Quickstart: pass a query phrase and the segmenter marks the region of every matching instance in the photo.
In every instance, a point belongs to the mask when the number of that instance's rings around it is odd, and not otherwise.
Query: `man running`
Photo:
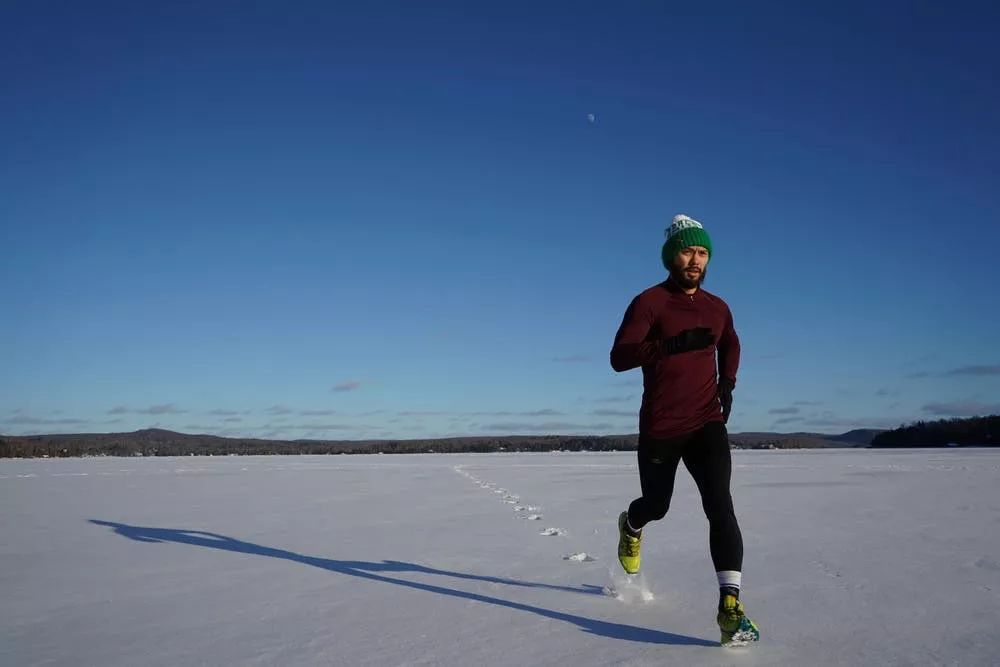
[[[642,494],[619,517],[619,561],[629,575],[639,572],[642,529],[648,522],[663,519],[669,508],[678,463],[682,460],[696,483],[710,527],[710,552],[717,574],[720,592],[717,620],[723,645],[757,641],[760,631],[745,614],[739,598],[742,574],[743,543],[730,492],[731,460],[727,429],[741,348],[729,307],[722,299],[701,288],[713,248],[708,234],[698,221],[678,214],[668,229],[660,257],[670,277],[636,296],[627,308],[610,353],[611,366],[618,373],[642,366],[643,394],[639,417],[638,467]]]

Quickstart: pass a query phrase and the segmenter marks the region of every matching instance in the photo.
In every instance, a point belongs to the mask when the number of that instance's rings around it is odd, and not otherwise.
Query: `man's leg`
[[[648,522],[662,519],[668,511],[673,491],[676,472],[681,456],[682,447],[691,437],[667,440],[640,439],[638,450],[638,463],[641,491],[642,495],[631,503],[628,509],[628,527],[637,535]]]
[[[638,451],[638,461],[642,496],[634,500],[626,511],[620,514],[618,522],[619,533],[618,554],[621,565],[627,573],[634,574],[640,570],[640,555],[641,529],[650,521],[661,519],[668,510],[681,449],[677,441],[651,440],[640,436]]]
[[[685,450],[683,459],[700,492],[703,508],[710,524],[710,548],[712,560],[719,577],[720,588],[731,587],[738,591],[741,585],[743,550],[742,536],[734,510],[730,489],[731,475],[731,458],[727,432],[723,422],[711,422],[698,431],[698,435]]]
[[[730,492],[731,460],[727,430],[722,422],[712,422],[703,427],[684,452],[683,459],[700,492],[705,513],[710,523],[710,550],[717,574],[720,590],[717,620],[721,633],[720,643],[726,646],[759,640],[759,629],[745,614],[739,598],[742,575],[743,543]]]

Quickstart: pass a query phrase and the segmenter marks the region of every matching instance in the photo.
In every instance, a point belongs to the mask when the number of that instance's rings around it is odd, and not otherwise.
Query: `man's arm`
[[[668,355],[673,355],[707,348],[715,344],[715,337],[707,326],[683,330],[678,334],[664,340],[647,338],[653,322],[653,316],[647,307],[640,303],[637,296],[627,309],[610,354],[611,367],[619,372],[654,363]]]
[[[726,322],[718,341],[718,368],[720,380],[726,380],[731,386],[735,386],[740,359],[741,348],[739,339],[735,330],[731,311],[727,307],[726,314]]]
[[[646,340],[653,323],[651,312],[636,297],[627,308],[610,352],[610,362],[613,369],[618,372],[625,371],[657,361],[663,356],[662,341]]]
[[[717,346],[719,371],[718,390],[719,399],[722,407],[723,421],[727,424],[731,414],[733,395],[740,356],[740,343],[734,327],[731,312],[727,307],[726,322]]]

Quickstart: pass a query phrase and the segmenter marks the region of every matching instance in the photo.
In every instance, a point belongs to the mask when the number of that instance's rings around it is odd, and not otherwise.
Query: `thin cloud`
[[[819,401],[814,401],[800,400],[794,402],[793,405],[800,406],[821,406],[823,403]]]
[[[207,414],[215,416],[234,416],[239,414],[238,411],[222,409],[217,409],[209,412]]]
[[[602,403],[614,403],[629,402],[635,399],[634,395],[627,395],[625,396],[611,396],[595,398],[593,402]]]
[[[4,421],[4,423],[16,425],[43,425],[62,426],[90,424],[90,420],[71,418],[50,419],[33,417],[29,415],[21,414],[16,414],[18,415]]]
[[[956,368],[946,372],[944,375],[949,376],[961,376],[965,375],[972,376],[985,376],[1000,375],[1000,364],[992,364],[988,365],[972,365]]]
[[[362,386],[362,382],[357,380],[348,380],[336,384],[331,390],[335,392],[347,392],[356,390]]]
[[[578,432],[602,430],[608,430],[615,427],[609,423],[602,423],[584,424],[565,422],[547,422],[539,423],[517,422],[500,422],[498,423],[485,424],[479,427],[482,431],[517,433],[562,432]]]
[[[774,408],[769,410],[769,414],[778,415],[795,415],[800,413],[799,407],[789,406],[791,407]]]
[[[989,404],[977,401],[958,401],[954,402],[934,402],[926,404],[921,408],[922,412],[939,416],[950,416],[954,417],[969,416],[979,416],[1000,414],[1000,403]]]
[[[936,377],[952,377],[971,376],[976,377],[995,376],[1000,375],[1000,364],[980,364],[978,365],[968,365],[941,372],[921,371],[908,373],[904,377],[910,379],[918,379]]]
[[[585,355],[578,354],[562,357],[557,357],[552,360],[558,363],[586,363],[592,361],[592,357]]]
[[[910,368],[923,366],[940,358],[940,354],[936,352],[930,352],[911,359],[904,364],[903,367]]]
[[[626,410],[604,409],[596,409],[590,413],[595,416],[616,417],[636,417],[637,411],[634,410],[630,411]]]
[[[244,420],[240,417],[229,417],[222,420],[225,423],[240,423]]]
[[[425,435],[428,427],[426,425],[418,423],[413,423],[411,424],[404,424],[398,427],[399,431],[397,432],[406,433],[419,432]]]
[[[281,415],[285,415],[292,414],[294,411],[290,408],[286,406],[282,405],[275,405],[264,411],[265,414],[274,416]]]
[[[106,413],[110,415],[133,414],[155,415],[176,414],[183,414],[189,412],[179,408],[172,403],[154,405],[144,408],[138,408],[134,409],[126,406],[120,405],[113,408]]]
[[[154,405],[144,409],[139,409],[135,410],[135,414],[161,415],[166,414],[182,414],[187,412],[186,410],[182,410],[173,403]]]
[[[813,426],[831,426],[844,427],[853,426],[856,422],[853,420],[837,418],[813,418],[811,419],[803,420],[803,423]]]
[[[394,414],[399,416],[412,417],[434,416],[453,417],[509,417],[513,416],[530,417],[555,416],[565,416],[564,412],[554,409],[547,408],[529,411],[512,411],[508,410],[498,411],[476,411],[470,412],[448,411],[401,411]]]
[[[318,410],[308,410],[300,411],[299,414],[303,416],[327,416],[332,415],[336,413],[336,411],[331,409],[322,409]]]
[[[786,417],[778,419],[774,422],[777,425],[795,423],[804,421],[804,418],[799,416],[793,416],[791,417]]]

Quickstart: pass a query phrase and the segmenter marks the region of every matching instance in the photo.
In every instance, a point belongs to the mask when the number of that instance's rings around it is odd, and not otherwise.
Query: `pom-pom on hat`
[[[684,248],[692,246],[706,247],[710,258],[713,250],[710,238],[701,223],[683,214],[674,215],[672,223],[666,230],[666,239],[661,251],[661,257],[664,267],[669,270],[673,258]]]

